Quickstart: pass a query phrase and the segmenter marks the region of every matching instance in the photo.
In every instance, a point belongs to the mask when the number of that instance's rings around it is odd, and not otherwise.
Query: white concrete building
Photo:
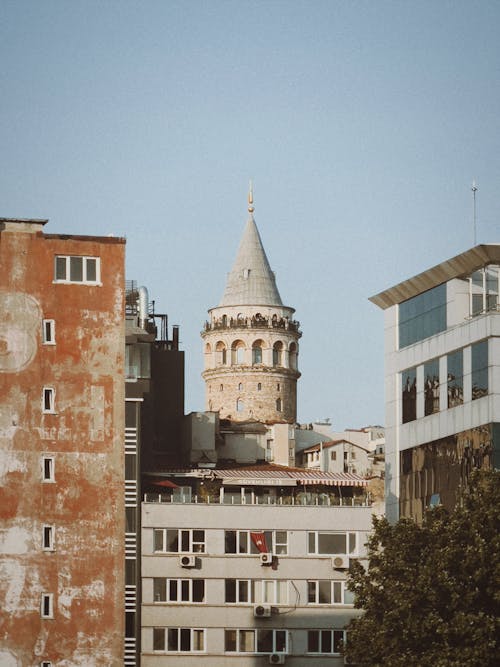
[[[223,470],[171,471],[168,476],[153,478],[142,507],[142,667],[159,667],[166,664],[185,667],[200,663],[207,667],[235,666],[250,667],[267,664],[284,664],[301,667],[305,664],[321,667],[343,665],[341,651],[345,626],[357,611],[352,608],[352,596],[345,586],[346,572],[350,559],[364,557],[366,536],[371,527],[371,507],[366,504],[365,481],[355,477],[266,465]]]
[[[500,451],[500,313],[499,307],[500,244],[477,246],[371,298],[372,302],[385,310],[386,464],[386,498],[388,519],[395,520],[400,516],[422,517],[425,508],[435,503],[453,506],[459,486],[464,483],[472,467],[498,467]]]

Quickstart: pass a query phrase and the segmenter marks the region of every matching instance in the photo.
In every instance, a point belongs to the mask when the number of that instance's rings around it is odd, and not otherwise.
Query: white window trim
[[[321,556],[329,556],[337,554],[340,554],[348,556],[352,556],[357,555],[359,542],[358,533],[354,531],[307,531],[307,551],[308,555]],[[329,552],[319,552],[318,548],[319,542],[319,534],[336,535],[344,535],[346,545],[345,552],[341,550]],[[314,536],[314,550],[310,551],[309,537],[312,533]],[[355,547],[351,552],[349,544],[350,540],[350,535],[354,535]]]
[[[226,590],[224,593],[225,604],[234,605],[250,605],[254,603],[255,591],[254,592],[255,581],[251,579],[234,579],[229,577],[225,580],[224,584],[226,587],[226,581],[232,580],[235,581],[235,592],[236,602],[228,602],[226,599]],[[245,582],[248,588],[248,600],[240,600],[239,592],[240,590],[240,583]]]
[[[153,630],[158,629],[164,630],[164,649],[153,649],[153,654],[178,654],[182,655],[191,654],[202,654],[206,653],[207,637],[206,629],[197,627],[193,628],[179,627],[171,628],[173,627],[164,627],[164,628],[156,626]],[[203,632],[203,649],[199,650],[196,650],[192,648],[186,651],[179,649],[180,639],[180,630],[190,630],[190,645],[193,646],[193,636],[194,632]],[[177,630],[178,632],[177,649],[168,649],[168,634],[169,630]]]
[[[201,578],[174,578],[156,577],[154,579],[165,579],[165,600],[159,600],[155,599],[152,601],[156,604],[206,604],[206,580]],[[204,599],[200,601],[198,600],[193,600],[193,581],[204,581]],[[169,593],[170,584],[173,580],[177,583],[177,592],[178,594],[177,599],[171,599]],[[182,599],[182,588],[183,582],[188,582],[188,599],[186,600]],[[154,580],[153,582],[153,597],[154,595]]]
[[[236,633],[236,650],[234,651],[225,650],[225,653],[233,655],[237,654],[249,656],[250,655],[269,655],[269,651],[257,651],[258,643],[258,637],[259,629],[253,628],[226,628],[226,630],[234,630]],[[272,648],[271,653],[278,653],[288,655],[290,648],[290,631],[285,628],[271,628],[272,636]],[[253,633],[253,650],[249,651],[241,651],[239,646],[240,640],[240,633],[241,631]],[[285,650],[278,651],[276,639],[278,631],[285,633]]]
[[[332,628],[307,628],[307,640],[306,646],[308,646],[310,632],[316,632],[320,633],[325,632],[330,632],[331,636],[331,643],[333,649],[334,643],[334,633],[343,633],[343,644],[345,644],[347,635],[346,631],[344,630]],[[306,649],[306,655],[317,656],[323,655],[326,656],[336,656],[341,655],[341,652],[332,650],[331,652],[319,651],[310,651]]]
[[[55,319],[44,319],[42,325],[42,339],[44,345],[56,345],[55,332]]]
[[[42,526],[42,549],[45,551],[55,551],[55,527],[52,525],[48,525],[46,524]],[[46,544],[46,533],[48,536],[48,544]]]
[[[52,387],[44,386],[42,390],[42,413],[47,414],[56,414],[55,409],[55,389]],[[46,398],[48,398],[49,408],[46,407]]]
[[[54,619],[54,615],[53,594],[51,593],[42,593],[41,595],[40,612],[41,618],[50,619]],[[46,602],[48,602],[48,611],[49,612],[45,613]]]
[[[43,482],[51,483],[55,482],[55,457],[51,456],[43,455],[41,461],[41,473]],[[46,462],[48,462],[49,468],[49,476],[46,475]]]
[[[196,529],[154,528],[153,531],[153,553],[197,553],[195,554],[206,553],[206,531],[203,529]],[[172,531],[176,529],[178,534],[177,538],[178,546],[178,551],[167,551],[167,530]],[[162,531],[163,535],[162,542],[163,540],[163,549],[159,550],[155,550],[155,533],[158,531]],[[189,550],[183,550],[182,548],[182,532],[189,532]],[[198,531],[203,531],[204,535],[204,538],[203,542],[194,541],[194,532]],[[201,549],[197,547],[202,547]]]
[[[307,580],[308,588],[310,583],[315,583],[315,596],[316,600],[314,602],[308,601],[308,605],[313,606],[318,606],[322,607],[329,606],[344,606],[353,607],[353,603],[349,602],[345,602],[345,595],[346,591],[349,592],[346,586],[347,582],[343,580],[313,580]],[[321,581],[325,581],[330,584],[330,602],[319,602],[319,585]],[[334,593],[336,585],[341,587],[341,602],[335,602],[335,597]]]
[[[100,257],[92,256],[68,255],[56,255],[54,258],[54,278],[53,283],[59,284],[88,285],[102,286],[101,277],[101,268]],[[72,257],[77,257],[82,259],[82,280],[70,280],[70,261]],[[95,260],[96,264],[96,280],[87,280],[87,264],[88,260]],[[57,278],[57,259],[66,259],[65,274],[65,278]]]
[[[273,555],[280,556],[284,556],[288,555],[289,534],[287,530],[267,530],[263,531],[255,530],[241,530],[229,529],[225,532],[236,532],[236,552],[225,552],[225,555],[230,556],[236,555],[240,557],[249,556],[254,556],[260,553],[255,546],[252,550],[252,543],[250,535],[251,532],[257,532],[271,533],[271,543],[267,542],[267,547]],[[277,533],[286,533],[286,542],[277,542]],[[278,547],[285,547],[285,550],[278,553]],[[247,549],[247,551],[241,551],[241,546]],[[246,544],[242,544],[242,541],[246,542]]]

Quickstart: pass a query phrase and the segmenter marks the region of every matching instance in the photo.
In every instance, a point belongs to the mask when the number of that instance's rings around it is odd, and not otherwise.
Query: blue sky
[[[200,331],[208,308],[218,304],[246,221],[246,200],[249,178],[254,180],[255,216],[284,304],[294,307],[302,326],[298,418],[303,422],[330,416],[337,429],[384,422],[383,315],[367,298],[473,245],[471,182],[477,179],[477,242],[500,242],[500,2],[354,1],[253,1],[118,2],[1,0],[0,9],[0,149],[1,155],[0,216],[49,218],[46,232],[127,236],[127,277],[147,286],[159,312],[169,312],[170,324],[179,324],[186,357],[186,411],[204,409]]]

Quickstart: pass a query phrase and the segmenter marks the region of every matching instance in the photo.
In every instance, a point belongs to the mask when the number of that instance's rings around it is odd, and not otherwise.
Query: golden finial
[[[248,212],[253,215],[254,209],[255,211],[253,204],[253,187],[251,179],[249,185],[248,202],[249,206],[248,207]]]

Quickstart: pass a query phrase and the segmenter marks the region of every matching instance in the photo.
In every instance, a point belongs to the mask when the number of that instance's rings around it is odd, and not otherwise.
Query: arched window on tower
[[[262,364],[263,348],[263,340],[258,340],[253,343],[252,348],[252,364],[254,365],[258,364]]]
[[[276,401],[276,410],[277,412],[281,412],[282,410],[282,399],[280,398],[279,397]]]
[[[228,315],[224,314],[222,316],[222,325],[223,327],[227,327],[227,316]]]
[[[232,364],[237,364],[239,365],[244,364],[245,358],[245,346],[242,340],[238,340],[233,342],[231,350],[232,352]]]
[[[242,392],[241,391],[243,390],[243,386],[242,383],[239,383],[238,386],[238,391]]]
[[[283,343],[280,341],[278,341],[274,344],[273,349],[273,366],[282,366],[283,364]]]
[[[219,365],[225,365],[227,362],[227,356],[226,345],[221,341],[219,341],[216,345],[216,364]]]
[[[236,404],[236,411],[238,412],[242,412],[244,409],[244,403],[241,399],[237,399]]]
[[[291,343],[289,349],[289,364],[291,369],[296,370],[297,368],[297,347],[296,343]]]

